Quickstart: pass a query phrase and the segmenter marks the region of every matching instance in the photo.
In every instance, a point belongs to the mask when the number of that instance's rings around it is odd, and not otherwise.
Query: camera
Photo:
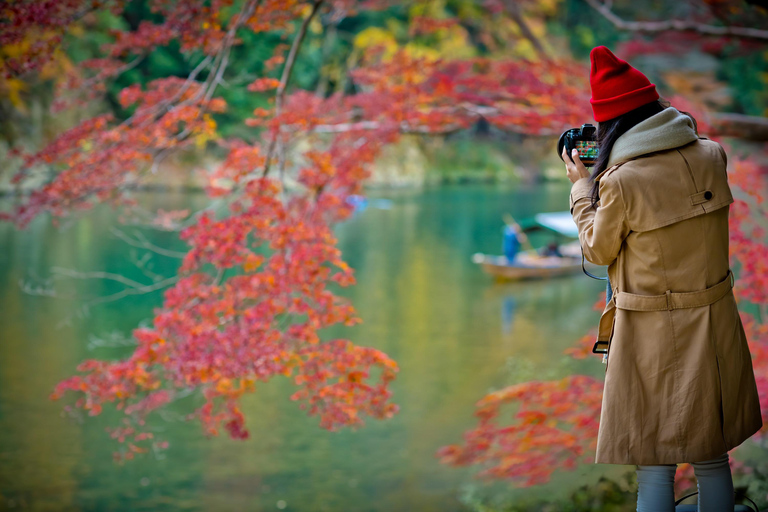
[[[578,151],[579,157],[582,163],[586,166],[590,166],[594,165],[597,159],[599,151],[596,138],[596,127],[591,124],[585,124],[578,128],[573,128],[565,131],[560,137],[558,143],[558,154],[561,158],[564,146],[570,159],[572,151],[575,147]]]

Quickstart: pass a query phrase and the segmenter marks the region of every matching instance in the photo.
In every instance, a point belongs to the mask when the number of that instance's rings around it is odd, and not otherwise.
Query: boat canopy
[[[534,230],[538,228],[545,228],[567,237],[578,238],[578,229],[569,211],[553,212],[541,213],[534,215],[532,219],[527,219],[521,223],[521,227],[525,230]]]

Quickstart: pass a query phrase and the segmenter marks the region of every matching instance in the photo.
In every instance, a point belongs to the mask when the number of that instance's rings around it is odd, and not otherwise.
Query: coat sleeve
[[[591,181],[586,177],[578,180],[572,185],[570,197],[570,210],[579,232],[579,240],[586,259],[593,263],[600,265],[608,265],[616,259],[623,241],[630,232],[627,217],[626,210],[620,185],[615,179],[606,175],[599,182],[599,191],[600,199],[596,209],[591,208],[591,199],[590,195]]]

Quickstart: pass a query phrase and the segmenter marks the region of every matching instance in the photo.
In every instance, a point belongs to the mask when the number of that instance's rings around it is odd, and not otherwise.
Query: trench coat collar
[[[646,154],[682,146],[698,139],[691,118],[672,107],[669,107],[639,123],[620,136],[616,141],[613,148],[606,168],[593,178],[597,183],[605,174],[630,160]]]

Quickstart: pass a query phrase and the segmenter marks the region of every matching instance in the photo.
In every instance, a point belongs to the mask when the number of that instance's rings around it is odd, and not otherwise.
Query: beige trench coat
[[[618,163],[598,175],[600,199],[597,210],[590,207],[590,178],[578,179],[571,188],[570,205],[586,260],[608,266],[608,275],[614,294],[600,317],[597,340],[609,343],[595,463],[621,464],[664,464],[705,461],[737,446],[761,428],[762,419],[750,353],[733,294],[729,264],[728,205],[734,201],[727,181],[725,153],[719,143],[701,138],[685,145]]]

